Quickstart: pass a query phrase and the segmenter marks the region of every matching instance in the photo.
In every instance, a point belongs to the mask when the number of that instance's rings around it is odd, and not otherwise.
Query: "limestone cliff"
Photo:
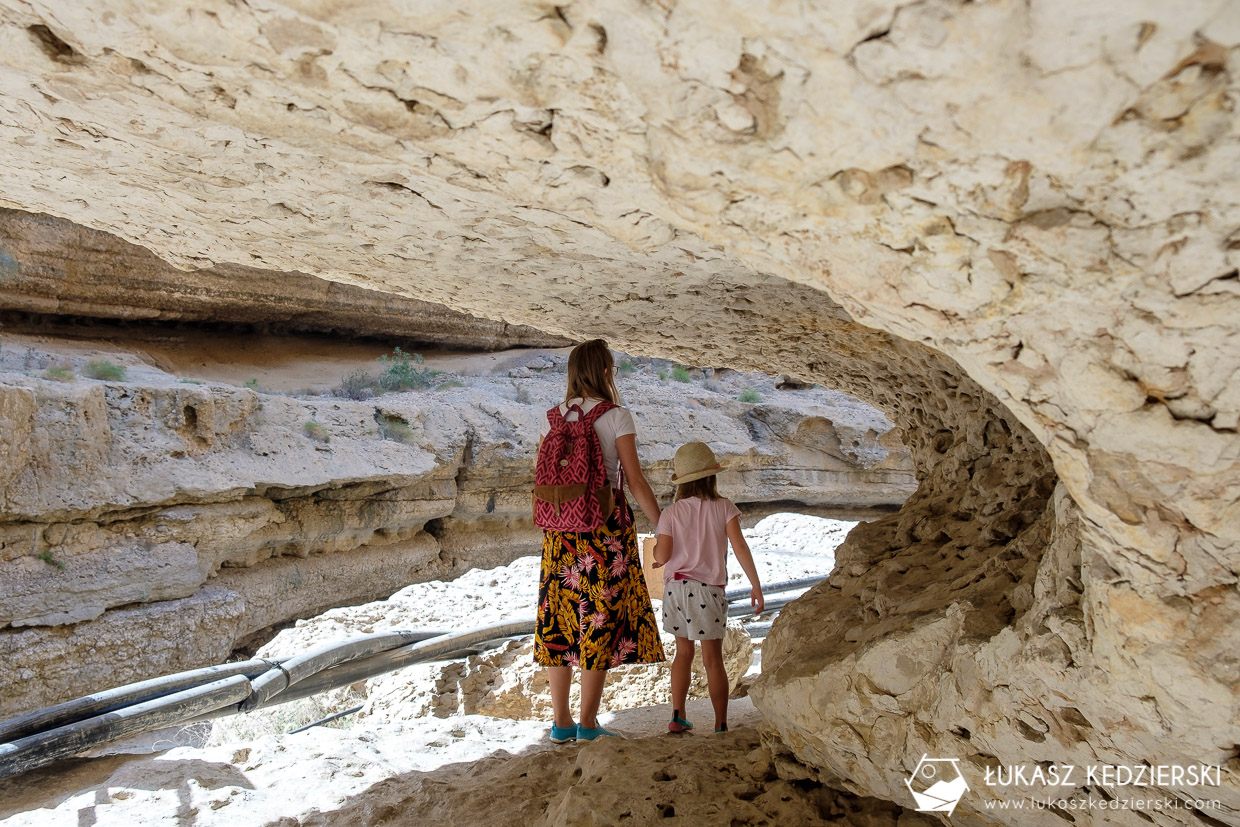
[[[436,387],[357,401],[327,396],[293,397],[244,387],[184,382],[133,358],[123,382],[82,377],[81,359],[57,360],[68,382],[22,366],[40,364],[47,356],[12,344],[0,352],[0,413],[7,461],[0,465],[0,654],[17,667],[4,676],[0,717],[130,681],[223,661],[235,648],[270,635],[270,628],[326,610],[385,597],[408,584],[495,565],[538,551],[541,537],[529,518],[534,456],[543,411],[564,391],[564,352],[516,351],[518,367],[480,376],[461,375]],[[775,392],[762,404],[740,403],[722,387],[659,381],[652,367],[642,367],[620,381],[632,398],[645,466],[659,494],[670,496],[670,459],[682,440],[709,437],[731,467],[723,483],[747,512],[776,507],[859,514],[896,508],[915,486],[908,454],[877,410],[826,390]]]
[[[111,235],[48,216],[0,209],[0,267],[0,310],[28,321],[47,322],[48,317],[93,318],[139,322],[194,322],[380,337],[403,337],[413,342],[490,350],[521,346],[561,346],[570,342],[527,327],[477,318],[428,302],[404,298],[294,272],[273,272],[247,266],[224,264],[187,273],[170,266],[149,251]]]

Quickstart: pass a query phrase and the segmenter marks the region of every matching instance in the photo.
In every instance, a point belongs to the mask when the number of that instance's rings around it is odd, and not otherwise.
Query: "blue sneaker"
[[[601,736],[619,737],[618,733],[606,729],[602,727],[590,728],[586,728],[578,726],[576,735],[579,740],[592,741]]]
[[[674,714],[673,718],[668,725],[669,732],[678,733],[693,729],[693,724],[678,714]]]
[[[550,733],[550,742],[559,744],[576,741],[578,737],[579,727],[575,724],[569,727],[558,727],[553,724]]]

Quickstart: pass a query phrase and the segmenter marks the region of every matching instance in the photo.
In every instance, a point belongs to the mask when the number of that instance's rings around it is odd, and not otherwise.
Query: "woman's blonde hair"
[[[675,492],[674,501],[679,501],[686,498],[697,497],[704,500],[717,500],[722,498],[717,489],[717,475],[712,475],[703,478],[689,481],[678,485]]]
[[[613,380],[614,372],[614,360],[605,340],[601,339],[594,339],[577,346],[570,352],[567,369],[568,380],[565,401],[567,402],[575,398],[599,398],[619,405],[620,397]]]

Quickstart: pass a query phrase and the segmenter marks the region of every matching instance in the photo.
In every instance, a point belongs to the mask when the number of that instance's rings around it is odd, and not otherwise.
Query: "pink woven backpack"
[[[576,403],[568,408],[569,412],[576,411],[577,419],[571,422],[566,420],[557,406],[546,412],[551,430],[544,438],[538,451],[533,496],[535,525],[545,530],[583,532],[595,531],[607,521],[615,507],[615,496],[606,472],[601,446],[593,424],[606,412],[616,407],[614,403],[602,401],[586,414]]]

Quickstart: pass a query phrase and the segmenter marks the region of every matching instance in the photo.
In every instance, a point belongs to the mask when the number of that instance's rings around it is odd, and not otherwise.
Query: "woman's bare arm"
[[[628,434],[616,438],[615,443],[621,464],[630,489],[652,527],[657,527],[661,511],[651,488],[643,474],[637,452],[635,435]]]

